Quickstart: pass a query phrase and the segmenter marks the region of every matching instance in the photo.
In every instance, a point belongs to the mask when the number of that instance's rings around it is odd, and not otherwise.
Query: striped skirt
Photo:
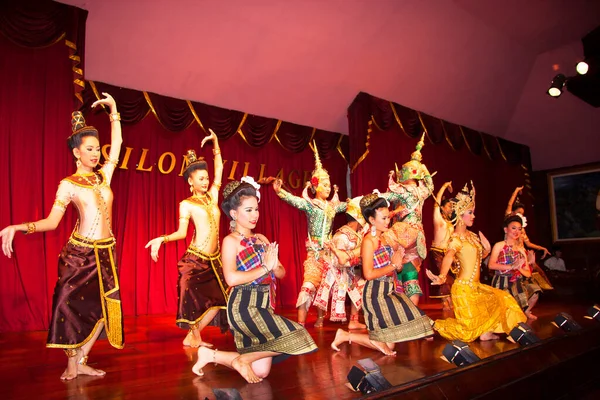
[[[529,300],[534,294],[542,292],[542,290],[538,284],[530,278],[522,276],[513,282],[510,282],[511,275],[494,275],[491,284],[492,287],[508,292],[512,295],[523,310],[527,310]]]
[[[394,343],[413,340],[433,335],[432,322],[405,294],[395,292],[394,281],[392,277],[386,277],[379,280],[370,280],[366,282],[363,291],[363,307],[367,328],[369,332],[369,339],[387,343]]]
[[[314,351],[318,348],[312,338],[305,328],[297,323],[275,314],[270,305],[269,295],[270,285],[249,285],[232,287],[227,304],[227,314],[230,327],[233,333],[237,350],[240,354],[265,351],[281,353],[283,355],[297,355],[309,353]],[[281,357],[275,357],[273,362],[281,361]]]

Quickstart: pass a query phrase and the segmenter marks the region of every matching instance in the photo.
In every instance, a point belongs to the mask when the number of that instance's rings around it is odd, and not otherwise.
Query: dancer
[[[181,202],[179,206],[179,224],[178,231],[150,240],[144,248],[150,247],[152,259],[156,262],[158,258],[158,252],[162,244],[186,238],[190,219],[194,227],[194,236],[186,252],[178,263],[178,307],[176,321],[178,327],[189,330],[183,342],[186,347],[213,346],[201,339],[201,330],[209,324],[219,326],[223,330],[227,330],[226,311],[227,288],[223,280],[219,244],[219,224],[220,212],[217,202],[222,179],[223,161],[216,134],[209,128],[210,134],[202,139],[201,148],[208,141],[213,141],[214,176],[211,186],[209,180],[207,163],[202,159],[197,158],[194,150],[188,150],[186,157],[187,165],[183,173],[184,178],[190,186],[191,196]]]
[[[426,274],[432,281],[434,285],[440,285],[444,283],[451,265],[454,259],[458,268],[457,276],[451,288],[451,294],[454,308],[455,318],[451,318],[435,321],[434,328],[441,336],[449,340],[460,340],[466,342],[471,342],[477,339],[484,340],[494,340],[499,338],[495,333],[508,333],[520,322],[526,322],[527,318],[516,302],[507,292],[479,283],[481,260],[489,254],[491,245],[480,231],[479,236],[467,229],[472,226],[475,218],[475,190],[471,183],[472,188],[469,192],[467,184],[457,196],[454,205],[455,218],[453,222],[455,227],[443,260],[440,274],[436,275],[427,269]]]
[[[290,355],[299,355],[315,351],[317,347],[305,328],[299,324],[273,313],[276,278],[281,280],[285,275],[285,270],[278,259],[278,245],[270,242],[264,235],[253,232],[259,217],[258,205],[260,198],[259,185],[250,177],[244,177],[239,181],[234,181],[227,184],[223,191],[222,211],[231,219],[232,232],[223,239],[222,255],[224,276],[231,290],[227,305],[227,312],[229,323],[234,335],[237,352],[212,350],[206,347],[200,347],[198,351],[198,360],[191,370],[198,375],[203,375],[202,368],[208,363],[213,362],[236,370],[248,383],[256,383],[267,377],[271,369],[271,365],[286,358]]]
[[[451,182],[445,182],[436,195],[436,201],[434,205],[433,219],[434,227],[434,238],[429,252],[430,258],[430,269],[432,273],[436,275],[440,273],[442,261],[451,236],[455,228],[451,222],[452,218],[453,199],[443,199],[443,195],[446,189],[452,194],[452,186]],[[432,285],[429,296],[431,298],[438,298],[442,300],[443,304],[443,310],[452,310],[451,295],[451,286],[453,281],[453,277],[448,275],[445,283],[440,285]]]
[[[323,168],[317,151],[316,144],[313,143],[315,159],[315,168],[312,173],[311,181],[307,182],[301,198],[293,195],[282,188],[282,182],[279,178],[273,182],[273,187],[278,196],[284,201],[294,207],[306,213],[308,224],[308,240],[306,241],[307,257],[304,263],[304,270],[303,283],[297,300],[298,316],[298,321],[301,325],[305,324],[309,307],[313,303],[315,294],[320,284],[324,267],[322,262],[326,252],[325,243],[331,238],[333,219],[337,213],[346,212],[347,202],[340,202],[337,194],[338,188],[334,185],[334,194],[332,199],[328,201],[331,190],[330,178],[328,172]],[[323,327],[323,311],[318,308],[318,317],[314,327]],[[307,191],[309,187],[314,194],[315,198],[310,198]]]
[[[403,252],[393,252],[390,245],[382,234],[388,230],[389,220],[389,202],[378,193],[372,193],[363,197],[360,202],[361,210],[365,219],[371,225],[370,233],[365,236],[362,243],[361,252],[363,276],[367,281],[363,289],[363,307],[368,334],[357,334],[338,329],[334,340],[331,345],[333,350],[339,351],[339,345],[345,342],[355,342],[366,347],[380,351],[386,355],[395,355],[394,347],[396,343],[433,336],[432,322],[406,295],[395,291],[395,272],[402,268],[401,262],[403,257]]]
[[[511,294],[524,311],[528,319],[534,320],[538,319],[531,311],[537,302],[542,289],[531,278],[535,261],[535,254],[532,250],[526,251],[521,241],[522,227],[523,223],[522,218],[518,215],[513,215],[505,219],[504,224],[505,240],[495,244],[492,250],[488,266],[491,270],[495,270],[495,274],[492,280],[492,286],[498,289],[503,290]]]
[[[103,92],[104,98],[92,103],[92,109],[100,104],[110,107],[111,141],[109,157],[101,168],[96,171],[101,155],[98,131],[92,126],[87,126],[81,111],[72,112],[72,134],[66,139],[76,161],[76,173],[60,181],[53,206],[47,218],[37,221],[8,226],[1,231],[3,253],[10,258],[13,251],[12,242],[16,231],[27,233],[54,231],[62,219],[69,203],[73,203],[78,213],[78,220],[67,243],[59,255],[58,268],[58,280],[55,287],[47,343],[46,347],[63,349],[68,357],[67,367],[61,376],[61,380],[71,380],[80,375],[104,376],[106,372],[87,366],[88,356],[100,333],[105,329],[110,345],[121,350],[124,344],[123,323],[115,248],[116,241],[111,228],[113,195],[110,185],[113,174],[117,166],[122,140],[120,118],[115,101],[109,94]]]
[[[525,212],[525,207],[523,203],[519,202],[518,196],[521,192],[522,194],[523,186],[515,188],[507,205],[505,212],[505,219],[512,215],[519,215],[523,220],[524,225],[526,225],[526,220],[524,216]],[[520,240],[524,243],[526,247],[531,249],[538,250],[543,252],[541,259],[543,259],[549,255],[551,255],[547,248],[533,243],[531,242],[524,229],[522,229],[521,236]]]
[[[403,251],[402,270],[398,273],[399,287],[417,306],[420,297],[423,293],[418,281],[418,275],[422,261],[426,258],[427,251],[424,230],[422,220],[422,210],[425,200],[431,195],[434,188],[431,174],[422,162],[421,150],[424,145],[424,133],[411,156],[411,160],[405,163],[399,171],[396,166],[395,176],[396,181],[392,178],[394,173],[390,172],[388,191],[384,195],[387,200],[398,204],[393,214],[394,222],[391,228],[385,234],[387,241],[391,244],[394,251]]]
[[[325,313],[331,296],[331,304],[330,321],[346,321],[346,310],[345,306],[346,294],[351,299],[350,321],[347,329],[363,329],[367,326],[359,322],[358,312],[362,305],[362,291],[365,281],[353,270],[360,265],[360,258],[363,230],[366,224],[360,209],[361,196],[348,201],[346,213],[348,218],[347,224],[338,229],[330,242],[326,243],[326,247],[332,252],[331,256],[326,258],[327,267],[323,274],[322,282],[317,292],[314,304]]]

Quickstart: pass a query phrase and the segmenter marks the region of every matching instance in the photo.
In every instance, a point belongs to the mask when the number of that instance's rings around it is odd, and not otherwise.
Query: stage
[[[370,357],[381,367],[383,374],[394,387],[416,381],[415,385],[407,385],[407,390],[421,385],[426,386],[430,379],[451,379],[458,368],[440,359],[442,349],[448,342],[436,335],[433,341],[420,340],[396,345],[396,357],[386,357],[375,351],[353,344],[343,344],[339,353],[333,351],[329,346],[340,324],[326,321],[324,328],[316,330],[313,326],[316,312],[312,309],[308,322],[309,331],[319,347],[317,352],[309,355],[294,357],[274,366],[270,376],[259,384],[247,384],[237,373],[222,366],[206,365],[204,377],[197,377],[190,370],[196,358],[196,350],[183,347],[181,343],[186,332],[174,326],[174,315],[125,317],[126,345],[122,351],[111,348],[106,340],[99,340],[90,355],[89,364],[106,371],[107,375],[101,378],[81,376],[71,382],[62,382],[59,378],[64,369],[66,359],[62,351],[45,348],[46,331],[0,334],[2,351],[0,367],[0,394],[3,399],[139,399],[215,399],[212,388],[237,388],[244,399],[350,399],[363,397],[361,393],[352,392],[346,385],[348,372],[359,359]],[[540,319],[529,323],[541,339],[565,336],[564,332],[550,323],[558,312],[567,312],[588,331],[594,330],[600,323],[582,318],[590,305],[579,302],[559,303],[554,300],[545,302],[543,297],[534,312]],[[515,357],[520,346],[503,339],[495,341],[471,343],[470,347],[484,361],[505,352],[506,358]],[[214,344],[218,350],[233,350],[233,338],[230,333],[220,334],[218,329],[210,327],[205,330],[203,339]],[[433,320],[444,316],[439,303],[421,305]],[[577,398],[595,398],[600,392],[595,385]],[[472,389],[485,384],[478,379],[471,379],[468,383]],[[284,315],[294,318],[295,309],[283,310]],[[502,369],[497,368],[493,374],[502,374]]]

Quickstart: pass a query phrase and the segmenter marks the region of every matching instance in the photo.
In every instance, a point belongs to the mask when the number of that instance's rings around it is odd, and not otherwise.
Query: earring
[[[231,232],[235,231],[236,229],[237,224],[235,219],[232,219],[229,224],[229,228]]]
[[[370,229],[370,233],[374,238],[376,235],[377,231],[375,226],[373,224]]]
[[[80,168],[82,164],[79,158],[76,159],[76,164],[77,168]]]
[[[193,187],[194,186],[190,185],[190,192],[193,193]]]

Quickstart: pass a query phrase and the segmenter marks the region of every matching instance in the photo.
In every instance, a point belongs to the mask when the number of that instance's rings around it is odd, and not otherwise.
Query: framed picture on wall
[[[548,182],[551,218],[554,242],[600,240],[600,165],[596,164],[588,167],[580,167],[548,173]]]

